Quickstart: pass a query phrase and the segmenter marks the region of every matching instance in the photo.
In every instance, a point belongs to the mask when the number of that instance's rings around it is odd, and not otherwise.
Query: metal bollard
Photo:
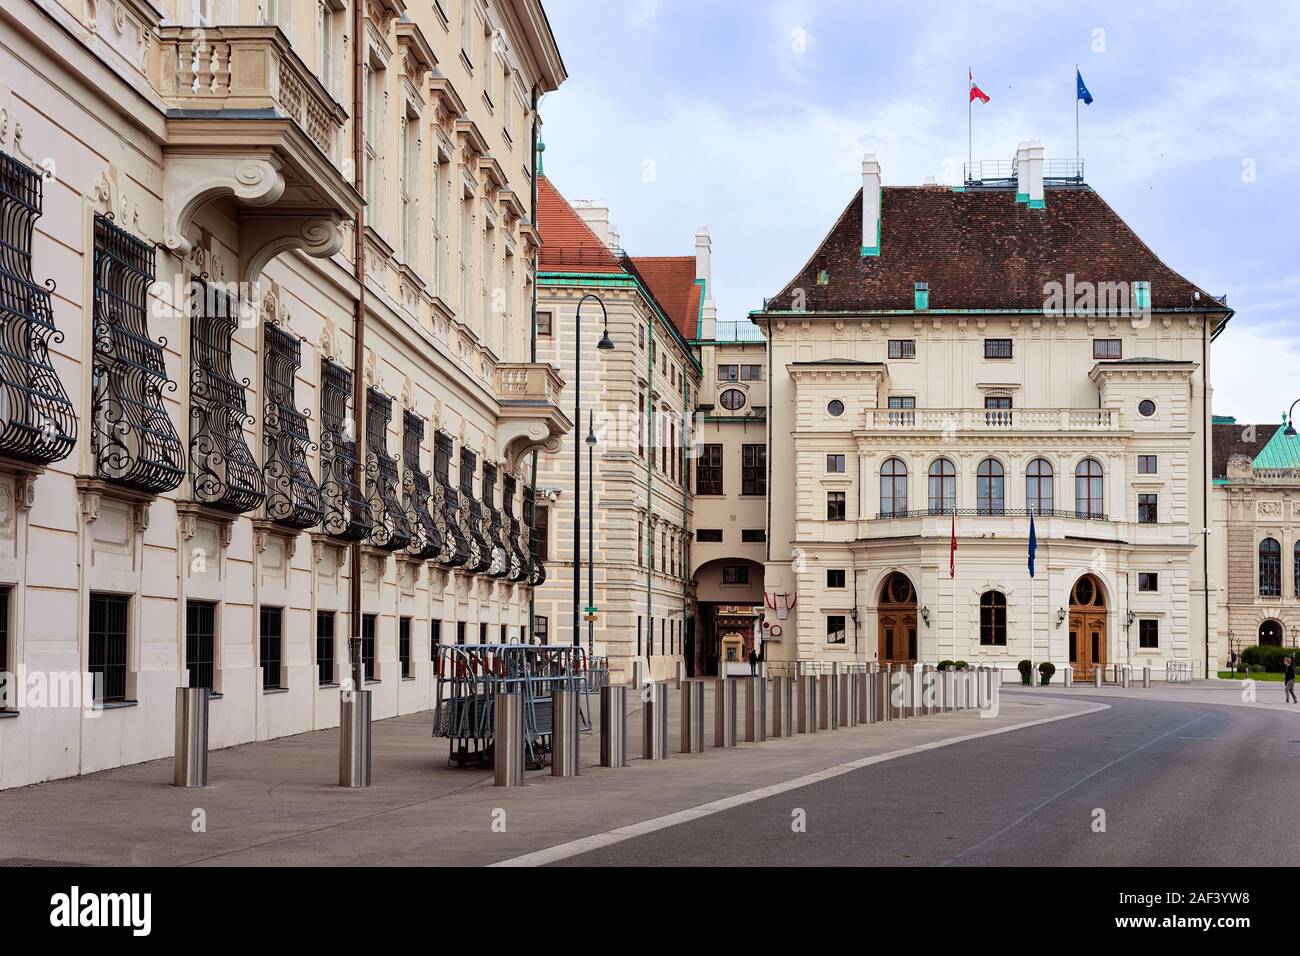
[[[982,709],[985,705],[985,667],[981,665],[973,669],[972,680],[972,706],[978,709]]]
[[[797,696],[798,713],[797,728],[799,734],[809,734],[817,732],[817,697],[816,676],[808,674],[802,674],[798,677]]]
[[[1127,665],[1124,665],[1121,672],[1122,674],[1122,687],[1126,689],[1130,688],[1131,684],[1131,666]]]
[[[557,687],[552,693],[553,719],[551,771],[552,777],[577,777],[580,772],[580,725],[578,717],[578,690]]]
[[[697,679],[686,679],[681,685],[681,736],[680,752],[686,754],[701,753],[704,748],[705,681]]]
[[[793,679],[788,676],[779,676],[772,679],[772,708],[773,712],[772,733],[773,738],[790,737],[794,735],[795,704]]]
[[[1151,667],[1148,665],[1143,667],[1143,671],[1142,686],[1145,688],[1150,688],[1152,679],[1151,672]]]
[[[1094,666],[1093,673],[1093,682],[1094,688],[1101,688],[1103,685],[1103,668],[1099,666]]]
[[[746,684],[745,713],[745,731],[744,738],[746,742],[764,742],[767,738],[767,678],[755,676],[749,678]]]
[[[906,715],[906,695],[907,679],[906,669],[892,670],[889,675],[890,695],[890,707],[891,719],[904,719]]]
[[[659,682],[650,682],[643,695],[643,758],[647,760],[660,760],[668,758],[668,697],[666,685]]]
[[[873,668],[862,674],[860,689],[860,706],[863,722],[870,724],[876,723],[879,718],[878,713],[878,671]]]
[[[838,728],[839,704],[838,681],[835,673],[821,674],[818,679],[818,702],[819,730],[833,730]]]
[[[349,788],[365,788],[371,785],[371,692],[365,690],[340,692],[340,751],[339,786]]]
[[[840,720],[841,726],[848,727],[856,726],[859,722],[858,703],[858,695],[857,691],[859,674],[855,671],[841,675],[840,698],[841,703]]]
[[[209,689],[205,687],[194,688],[177,687],[176,694],[174,786],[186,788],[203,788],[208,786],[208,721]]]
[[[631,686],[638,691],[645,685],[645,662],[639,659],[632,661],[632,671]]]
[[[1069,665],[1065,665],[1063,668],[1063,679],[1065,688],[1072,687],[1073,683],[1073,666]]]
[[[674,689],[680,689],[685,678],[685,665],[684,661],[677,661],[675,665],[674,674]]]
[[[714,709],[715,723],[714,746],[720,748],[734,748],[737,743],[737,715],[738,681],[731,678],[719,678],[715,680],[714,699]]]
[[[494,785],[502,787],[519,787],[524,785],[525,755],[526,748],[524,714],[524,696],[519,693],[499,692],[494,695],[493,714],[494,736],[493,744],[494,754]]]
[[[600,766],[615,768],[628,766],[628,738],[627,695],[628,687],[624,685],[607,685],[601,688],[601,747]]]

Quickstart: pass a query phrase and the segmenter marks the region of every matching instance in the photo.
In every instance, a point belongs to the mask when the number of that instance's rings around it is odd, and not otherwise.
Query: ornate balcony
[[[507,473],[504,478],[503,499],[503,520],[505,537],[510,553],[510,567],[506,579],[512,583],[522,583],[528,581],[531,575],[526,529],[519,521],[514,512],[514,504],[517,487],[516,477]]]
[[[937,408],[893,409],[875,408],[866,410],[864,426],[867,431],[1006,432],[1101,432],[1118,430],[1118,415],[1115,410],[1102,408],[1046,408],[981,409],[967,408],[945,409]]]
[[[424,422],[413,412],[407,409],[404,413],[402,491],[403,505],[412,533],[412,539],[406,554],[420,560],[435,559],[444,551],[442,536],[430,508],[433,502],[429,478],[420,468],[420,449],[424,434]]]
[[[371,513],[356,481],[358,456],[354,422],[349,414],[348,403],[352,388],[352,373],[330,361],[322,360],[321,432],[321,475],[320,488],[323,506],[322,530],[327,534],[351,541],[359,541],[369,537],[371,530]]]
[[[49,359],[48,344],[64,339],[53,323],[51,303],[52,282],[37,286],[32,277],[32,243],[34,224],[43,211],[43,181],[39,172],[5,153],[0,155],[0,276],[0,457],[39,467],[67,457],[76,442],[77,422],[75,411]]]
[[[459,492],[452,486],[450,475],[451,458],[453,447],[451,436],[439,430],[435,435],[435,449],[431,512],[442,543],[442,549],[435,559],[440,563],[450,567],[462,567],[470,560],[470,547],[468,537],[461,525],[461,508]]]
[[[308,453],[315,447],[310,440],[306,415],[294,404],[294,377],[301,363],[301,342],[281,327],[268,323],[265,327],[264,414],[264,460],[263,470],[266,518],[290,528],[304,530],[319,525],[323,517],[320,489],[310,472],[307,461]]]
[[[528,583],[535,587],[542,585],[546,579],[546,569],[541,557],[541,538],[536,532],[536,513],[535,490],[529,486],[525,486],[524,491],[522,519],[527,551],[529,558],[529,574]]]
[[[465,535],[469,550],[469,557],[464,568],[471,573],[482,573],[488,571],[492,563],[492,550],[487,539],[488,519],[481,502],[473,494],[473,477],[477,467],[477,455],[463,445],[460,450],[459,470],[460,526]]]
[[[507,472],[514,472],[524,455],[538,448],[552,453],[558,452],[562,438],[573,426],[559,405],[564,383],[555,368],[545,363],[501,363],[496,368],[496,392],[500,408],[497,454]]]
[[[387,430],[392,415],[392,399],[372,388],[367,390],[366,403],[367,422],[366,437],[366,460],[367,500],[372,522],[369,544],[387,551],[404,551],[412,542],[412,529],[405,510],[397,499],[398,473],[397,462],[387,451]]]
[[[496,579],[508,576],[510,568],[510,557],[501,512],[494,507],[497,472],[496,466],[485,461],[483,465],[482,490],[482,501],[485,512],[484,527],[491,558],[488,574]]]
[[[215,198],[232,197],[239,210],[243,280],[254,281],[270,258],[293,247],[315,256],[332,256],[342,245],[341,220],[353,218],[362,201],[344,173],[343,128],[348,116],[290,47],[288,40],[275,26],[221,26],[198,28],[166,26],[158,30],[159,44],[152,81],[168,107],[163,191],[165,205],[164,243],[182,256],[190,251],[189,227],[197,210]]]

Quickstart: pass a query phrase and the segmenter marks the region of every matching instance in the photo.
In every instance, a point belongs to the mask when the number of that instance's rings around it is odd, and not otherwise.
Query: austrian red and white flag
[[[973,72],[968,68],[969,94],[969,101],[972,102],[978,100],[984,103],[989,102],[990,97],[981,90],[975,83],[973,79]]]
[[[950,547],[950,578],[955,578],[955,556],[957,548],[957,540],[955,532],[955,509],[952,518],[951,544]]]

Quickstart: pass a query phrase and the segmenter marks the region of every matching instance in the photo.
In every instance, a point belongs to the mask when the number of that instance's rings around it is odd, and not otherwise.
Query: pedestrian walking
[[[1297,698],[1294,688],[1295,680],[1295,665],[1292,657],[1285,657],[1284,662],[1286,666],[1284,677],[1285,691],[1284,702],[1297,703]]]

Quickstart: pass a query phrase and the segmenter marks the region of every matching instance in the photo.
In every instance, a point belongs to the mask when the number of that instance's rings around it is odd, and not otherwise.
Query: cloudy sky
[[[974,157],[1010,160],[1020,139],[1040,138],[1050,159],[1074,154],[1074,66],[1077,61],[1096,102],[1082,110],[1082,149],[1088,180],[1170,266],[1214,293],[1225,293],[1237,316],[1215,347],[1215,412],[1271,422],[1300,395],[1300,28],[1300,5],[1283,0],[1245,4],[1136,2],[1038,3],[805,0],[544,0],[571,78],[543,101],[546,174],[571,198],[607,201],[624,246],[633,254],[690,254],[696,226],[708,225],[713,238],[715,294],[721,319],[739,319],[779,289],[808,257],[860,184],[861,155],[877,152],[886,185],[958,181],[967,150],[966,67],[992,101],[975,105]]]

